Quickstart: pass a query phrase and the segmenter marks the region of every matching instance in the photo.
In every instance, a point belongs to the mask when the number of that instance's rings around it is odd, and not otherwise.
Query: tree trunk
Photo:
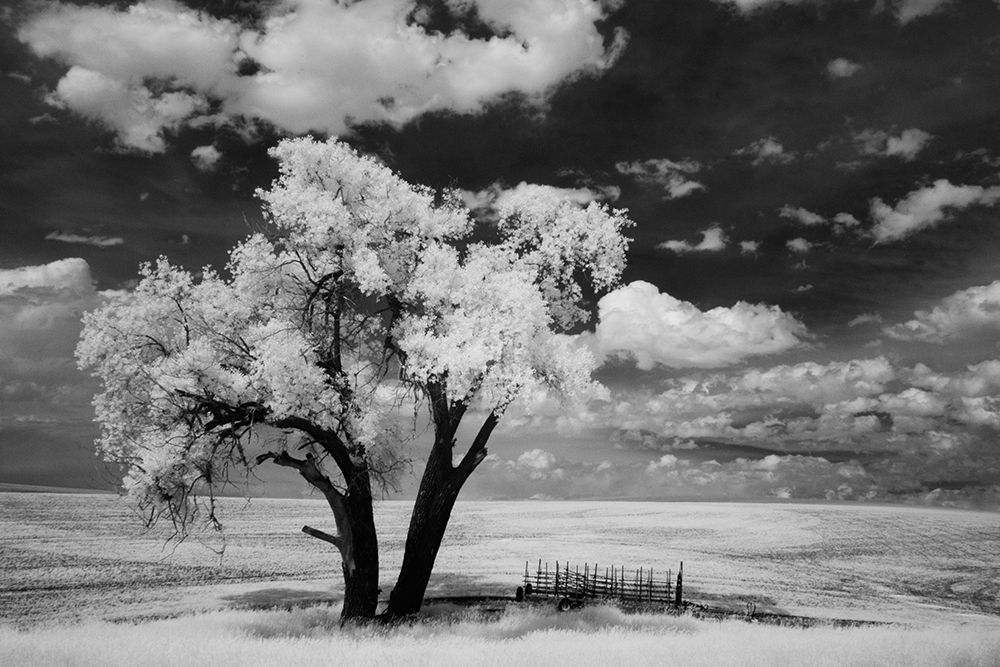
[[[466,477],[451,466],[451,446],[436,442],[433,448],[423,475],[411,517],[402,564],[398,578],[391,595],[386,613],[386,617],[398,617],[419,613],[439,548],[442,542],[453,507]]]
[[[344,521],[337,519],[342,543],[341,549],[342,565],[345,587],[344,600],[341,617],[342,621],[374,618],[378,601],[379,567],[378,545],[373,515],[373,507],[370,481],[367,469],[361,469],[354,474],[343,500],[344,512]]]

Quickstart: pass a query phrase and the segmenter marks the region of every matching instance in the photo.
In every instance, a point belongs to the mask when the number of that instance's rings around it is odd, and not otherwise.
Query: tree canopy
[[[407,450],[421,419],[435,428],[435,447],[456,472],[457,489],[485,456],[487,439],[506,409],[527,389],[543,386],[571,399],[592,393],[595,359],[568,334],[589,317],[584,296],[614,287],[626,262],[625,213],[594,202],[585,207],[557,199],[547,188],[524,188],[499,203],[495,224],[478,228],[458,195],[409,184],[384,165],[337,140],[286,139],[271,151],[281,170],[271,189],[259,192],[269,227],[236,245],[223,272],[207,268],[196,274],[161,259],[141,267],[139,285],[86,315],[77,360],[101,380],[102,390],[95,400],[101,455],[126,466],[123,487],[152,521],[167,515],[182,528],[199,517],[216,521],[214,494],[226,482],[268,461],[293,468],[331,503],[339,533],[331,537],[343,556],[346,578],[363,558],[354,547],[371,511],[370,483],[391,485],[412,454]],[[469,447],[453,451],[459,423],[472,416],[483,424]]]

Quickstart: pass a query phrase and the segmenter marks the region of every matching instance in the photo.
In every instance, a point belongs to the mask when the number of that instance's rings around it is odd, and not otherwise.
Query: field
[[[1000,516],[990,513],[880,506],[759,503],[549,502],[459,502],[431,583],[430,595],[513,594],[528,561],[551,560],[667,570],[684,561],[686,597],[694,601],[737,608],[754,601],[758,609],[805,615],[903,623],[914,629],[873,628],[798,630],[655,616],[625,616],[610,608],[560,615],[546,607],[512,611],[490,624],[463,617],[457,622],[402,631],[415,652],[434,663],[437,649],[452,642],[486,651],[490,642],[501,642],[514,653],[544,635],[557,645],[583,646],[569,635],[602,632],[628,637],[628,651],[668,636],[675,651],[692,637],[746,633],[742,665],[782,663],[773,646],[815,646],[850,663],[853,650],[917,652],[912,664],[991,664],[1000,646]],[[226,551],[215,535],[168,545],[163,531],[143,532],[136,517],[114,496],[0,493],[0,647],[0,663],[13,664],[43,647],[61,646],[54,638],[78,637],[71,645],[70,664],[127,663],[137,656],[86,658],[110,650],[105,639],[124,633],[148,650],[175,633],[201,637],[228,657],[239,655],[251,638],[261,657],[281,642],[297,642],[303,664],[312,664],[302,641],[342,641],[360,652],[367,645],[388,651],[384,637],[369,641],[336,629],[336,607],[307,605],[336,602],[339,596],[339,563],[331,547],[298,532],[303,523],[329,530],[332,517],[319,499],[226,501]],[[387,596],[400,556],[408,518],[406,502],[385,502],[378,505],[377,521],[383,540],[383,590]],[[689,664],[711,664],[711,653],[693,651]],[[796,648],[785,657],[797,663],[805,649]],[[391,651],[376,657],[393,664]],[[841,664],[816,657],[816,664]],[[530,652],[541,663],[546,653]]]

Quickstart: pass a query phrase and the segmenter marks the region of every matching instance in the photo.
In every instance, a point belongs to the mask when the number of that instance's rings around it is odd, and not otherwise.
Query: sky
[[[229,247],[264,224],[254,192],[277,176],[266,150],[287,135],[338,136],[417,183],[461,189],[472,207],[531,184],[557,188],[580,204],[595,200],[630,210],[632,242],[622,285],[593,304],[594,320],[578,334],[604,362],[596,375],[608,389],[606,399],[575,407],[531,395],[506,416],[464,498],[793,498],[1000,507],[1000,268],[1000,3],[995,0],[378,0],[147,0],[140,2],[14,2],[0,14],[0,483],[112,489],[115,474],[94,456],[93,382],[72,359],[82,313],[135,283],[139,263],[164,255],[190,269],[224,265]],[[264,493],[301,493],[296,480],[265,472]]]

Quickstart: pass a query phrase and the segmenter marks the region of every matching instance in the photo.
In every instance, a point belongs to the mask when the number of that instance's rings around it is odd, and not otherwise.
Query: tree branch
[[[293,468],[306,480],[325,495],[332,504],[336,498],[342,501],[343,495],[334,486],[330,480],[322,471],[317,464],[315,458],[311,453],[307,453],[305,459],[299,459],[292,456],[285,451],[279,452],[269,452],[259,455],[256,460],[258,464],[270,458],[277,465]]]
[[[314,439],[331,456],[346,480],[349,480],[356,470],[356,466],[351,459],[349,451],[337,433],[331,430],[320,427],[308,420],[298,417],[286,417],[268,423],[278,428],[289,428],[302,431]]]
[[[494,410],[485,419],[471,445],[460,463],[454,467],[453,472],[459,482],[463,482],[487,456],[487,443],[500,418]]]
[[[344,546],[343,540],[339,536],[335,536],[311,527],[305,524],[302,528],[302,532],[313,537],[327,542],[342,550]]]

